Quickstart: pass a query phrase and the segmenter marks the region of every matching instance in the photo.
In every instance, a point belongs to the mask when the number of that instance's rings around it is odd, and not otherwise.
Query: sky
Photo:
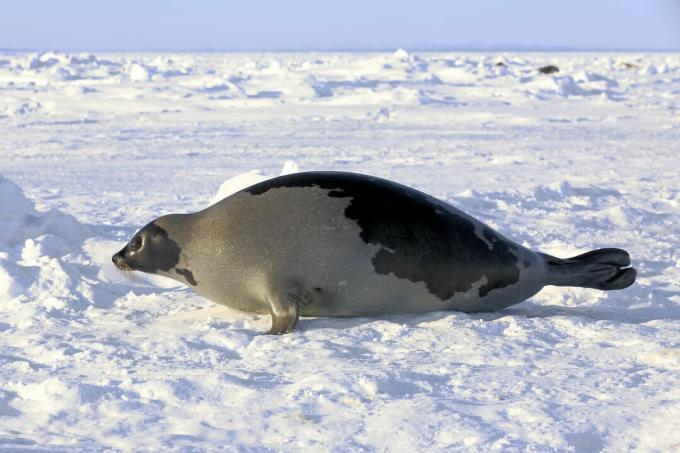
[[[93,0],[0,0],[0,49],[84,51],[217,51],[392,50],[399,48],[416,50],[680,50],[680,0],[478,0],[472,1],[438,0],[353,0],[331,1],[316,0],[242,1],[193,0],[120,0],[104,2]]]

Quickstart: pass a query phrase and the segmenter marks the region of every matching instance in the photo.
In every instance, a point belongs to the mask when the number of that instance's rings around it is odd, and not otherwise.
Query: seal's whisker
[[[121,279],[129,282],[138,283],[142,283],[142,279],[140,277],[137,273],[130,269],[118,269],[119,272],[118,272],[121,277]]]

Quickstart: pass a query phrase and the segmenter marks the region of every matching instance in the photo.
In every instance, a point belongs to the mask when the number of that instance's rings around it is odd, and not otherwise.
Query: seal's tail
[[[561,259],[543,253],[547,266],[547,284],[558,286],[572,286],[592,288],[603,290],[614,290],[626,288],[636,280],[636,270],[630,266],[631,262],[629,254],[625,250],[614,248],[604,248],[585,253],[568,259]]]

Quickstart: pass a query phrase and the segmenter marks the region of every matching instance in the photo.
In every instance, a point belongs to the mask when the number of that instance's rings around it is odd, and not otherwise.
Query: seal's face
[[[159,226],[153,221],[136,233],[127,245],[121,250],[112,256],[112,260],[118,269],[125,271],[140,271],[155,274],[170,271],[179,263],[181,249],[177,243],[169,237],[167,231]]]

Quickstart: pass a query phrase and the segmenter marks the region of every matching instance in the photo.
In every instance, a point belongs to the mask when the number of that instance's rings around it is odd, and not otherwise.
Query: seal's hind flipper
[[[547,263],[547,285],[572,286],[592,288],[603,290],[614,290],[626,288],[635,282],[636,270],[630,266],[631,262],[629,254],[625,250],[614,248],[604,248],[566,259],[561,259],[542,253]]]
[[[311,295],[307,291],[297,288],[292,288],[288,286],[284,289],[272,289],[266,299],[272,319],[272,326],[268,334],[279,335],[285,334],[293,331],[297,323],[301,309],[311,301]]]

